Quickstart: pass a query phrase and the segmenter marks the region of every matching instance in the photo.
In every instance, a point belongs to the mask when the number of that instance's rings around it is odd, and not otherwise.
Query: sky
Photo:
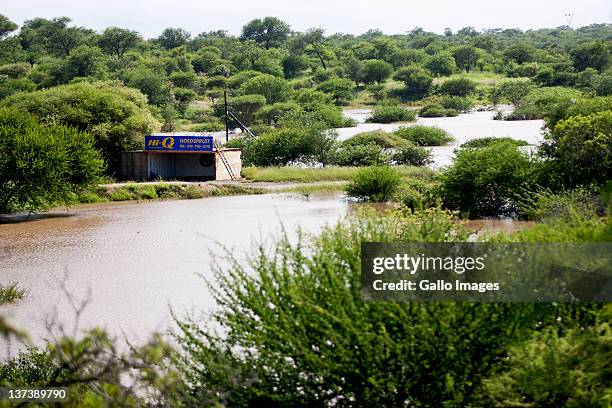
[[[288,22],[294,30],[303,31],[310,27],[323,27],[329,35],[338,32],[343,33],[360,34],[370,29],[379,29],[388,34],[404,33],[417,26],[440,33],[447,27],[455,30],[467,26],[472,26],[479,30],[485,28],[518,28],[523,29],[553,27],[569,24],[567,14],[571,15],[571,27],[578,27],[594,23],[610,23],[612,19],[612,2],[607,0],[485,0],[290,0],[56,0],[1,0],[0,12],[18,24],[35,17],[49,18],[68,15],[77,25],[100,30],[112,25],[137,30],[146,38],[156,37],[167,27],[181,27],[195,35],[201,32],[223,29],[233,34],[239,34],[242,26],[251,19],[268,16],[276,16]]]

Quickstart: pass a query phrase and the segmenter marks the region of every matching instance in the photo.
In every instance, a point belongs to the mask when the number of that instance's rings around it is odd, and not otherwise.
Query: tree
[[[85,44],[88,38],[94,34],[92,30],[88,30],[81,27],[69,27],[68,25],[72,20],[67,17],[61,17],[50,20],[42,18],[37,18],[25,21],[19,35],[22,45],[25,50],[36,54],[47,53],[57,57],[65,57],[70,54],[70,51],[80,45]]]
[[[455,60],[452,55],[442,52],[434,55],[427,59],[425,63],[425,67],[435,76],[450,76],[456,71],[457,67]]]
[[[453,54],[456,64],[459,69],[463,69],[468,72],[475,67],[480,57],[480,53],[476,47],[469,45],[465,45],[456,48]]]
[[[546,163],[553,178],[558,177],[561,184],[567,187],[574,187],[580,185],[588,185],[592,183],[602,184],[609,180],[612,173],[612,110],[608,110],[584,115],[572,116],[564,120],[559,121],[547,135],[541,149],[541,154],[547,159]]]
[[[352,99],[355,87],[354,83],[350,80],[346,78],[334,77],[326,81],[325,81],[318,85],[317,89],[330,95],[338,106],[346,103]]]
[[[5,16],[2,14],[0,14],[0,39],[4,38],[6,36],[11,32],[16,30],[18,27],[18,25],[11,21]]]
[[[325,44],[327,40],[324,35],[324,30],[320,28],[309,28],[303,36],[302,39],[307,45],[304,52],[315,55],[319,60],[323,69],[328,69],[325,60],[329,58],[329,53],[326,48]]]
[[[501,140],[480,148],[463,148],[458,151],[453,164],[442,175],[443,202],[449,209],[458,209],[472,216],[495,216],[515,213],[517,209],[521,194],[533,187],[537,166],[527,155],[517,149],[516,144],[505,140]]]
[[[145,95],[146,95],[150,104],[160,107],[172,102],[172,93],[170,84],[164,74],[156,72],[151,69],[143,67],[140,67],[135,69],[127,70],[126,71],[123,77],[124,82],[130,87],[137,89]]]
[[[592,41],[580,45],[572,50],[571,53],[574,68],[578,71],[582,71],[589,67],[596,69],[601,72],[605,70],[610,65],[610,46],[602,41]]]
[[[249,126],[254,120],[256,112],[266,104],[266,99],[263,95],[257,94],[248,94],[234,97],[228,102],[232,110],[245,125]]]
[[[520,65],[526,62],[532,62],[535,58],[536,49],[531,44],[527,43],[517,43],[506,48],[503,52],[504,59],[507,63],[512,61]]]
[[[268,104],[272,104],[278,102],[285,102],[289,97],[291,90],[289,84],[282,78],[267,74],[260,74],[249,79],[240,86],[239,92],[244,95],[251,95],[256,94],[264,96]]]
[[[347,74],[350,79],[354,81],[356,86],[360,84],[362,80],[362,62],[355,57],[350,57],[346,63],[346,67],[345,69]]]
[[[185,45],[191,36],[191,34],[185,30],[181,28],[166,28],[158,38],[157,40],[161,46],[168,50]]]
[[[51,125],[47,126],[38,122],[34,116],[14,108],[2,107],[0,111],[0,214],[12,211],[28,210],[33,211],[47,208],[55,204],[68,202],[75,189],[90,185],[98,180],[104,168],[104,163],[99,153],[94,147],[94,139],[88,134],[66,126]]]
[[[290,31],[290,26],[285,22],[275,17],[266,17],[263,19],[255,19],[243,26],[241,38],[243,40],[252,40],[268,49],[275,47],[280,47],[286,39]]]
[[[392,65],[382,60],[374,59],[370,60],[363,61],[361,69],[361,77],[363,82],[367,84],[374,82],[380,84],[390,77],[393,71]]]
[[[105,29],[98,42],[99,46],[107,53],[113,55],[118,58],[123,58],[125,52],[135,47],[141,39],[138,33],[134,31],[117,27],[109,27]]]
[[[62,82],[65,83],[76,77],[103,79],[107,72],[107,68],[105,62],[107,58],[100,50],[100,48],[83,45],[72,50],[70,54],[66,59],[62,68]]]
[[[126,150],[143,148],[144,135],[159,129],[159,124],[153,117],[148,107],[145,96],[137,90],[125,87],[117,82],[100,81],[91,83],[80,83],[57,86],[49,89],[26,93],[15,94],[3,101],[3,106],[12,106],[24,112],[29,112],[35,115],[44,123],[55,123],[73,127],[91,134],[94,138],[96,147],[102,152],[111,172],[118,172],[120,163],[120,153]]]
[[[409,67],[400,68],[394,75],[394,79],[405,83],[407,95],[414,98],[420,98],[427,94],[431,88],[433,79],[429,71],[417,66],[411,66]]]
[[[442,83],[438,89],[439,93],[454,96],[458,96],[462,97],[466,96],[475,92],[477,86],[475,82],[470,80],[469,78],[461,77],[459,78],[449,79]]]
[[[491,97],[495,105],[501,98],[509,100],[515,107],[527,96],[533,87],[529,81],[505,81],[494,88]]]

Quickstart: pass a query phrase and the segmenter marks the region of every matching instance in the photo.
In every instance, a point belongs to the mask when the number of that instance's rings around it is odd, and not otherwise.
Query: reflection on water
[[[527,141],[530,145],[539,145],[543,139],[542,130],[543,120],[517,121],[497,121],[492,119],[494,112],[485,112],[464,113],[456,117],[440,118],[418,118],[416,123],[421,125],[434,126],[440,127],[450,133],[455,139],[450,145],[431,148],[434,162],[433,167],[437,168],[451,164],[454,156],[453,150],[468,140],[492,136],[503,137],[510,137],[514,139]],[[358,133],[380,129],[388,132],[393,131],[402,126],[409,126],[415,123],[402,123],[386,124],[364,123],[370,113],[370,109],[348,109],[343,111],[346,117],[355,119],[358,123],[358,127],[336,129],[339,140],[345,140]]]
[[[75,296],[84,297],[91,288],[91,303],[82,318],[82,326],[103,325],[116,334],[126,333],[131,339],[141,339],[153,330],[164,330],[171,325],[169,306],[180,312],[191,309],[211,310],[213,302],[202,278],[211,278],[211,262],[214,256],[223,255],[222,245],[241,258],[256,242],[268,242],[271,235],[278,235],[283,227],[291,235],[298,226],[307,232],[317,232],[324,224],[336,221],[347,212],[347,203],[336,196],[307,201],[297,195],[275,194],[268,195],[225,197],[194,200],[118,203],[79,206],[68,211],[56,211],[52,215],[72,215],[44,217],[24,223],[0,224],[0,283],[18,282],[29,291],[28,297],[16,305],[7,307],[9,314],[37,335],[45,335],[43,320],[57,305],[60,318],[71,319],[72,313],[59,286],[64,273],[68,273],[67,287]]]

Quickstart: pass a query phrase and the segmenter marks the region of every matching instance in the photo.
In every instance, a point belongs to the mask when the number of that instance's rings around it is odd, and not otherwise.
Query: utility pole
[[[226,144],[229,140],[229,135],[228,118],[228,114],[227,95],[227,85],[224,85],[224,102],[225,120],[226,140]]]

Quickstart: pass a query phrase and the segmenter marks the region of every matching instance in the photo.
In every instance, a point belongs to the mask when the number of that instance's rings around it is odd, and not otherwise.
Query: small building
[[[197,133],[161,133],[145,137],[145,150],[122,152],[121,157],[121,174],[124,179],[135,180],[171,179],[192,180],[234,180],[239,179],[242,168],[241,149],[233,148],[221,148],[215,145],[213,136]]]

